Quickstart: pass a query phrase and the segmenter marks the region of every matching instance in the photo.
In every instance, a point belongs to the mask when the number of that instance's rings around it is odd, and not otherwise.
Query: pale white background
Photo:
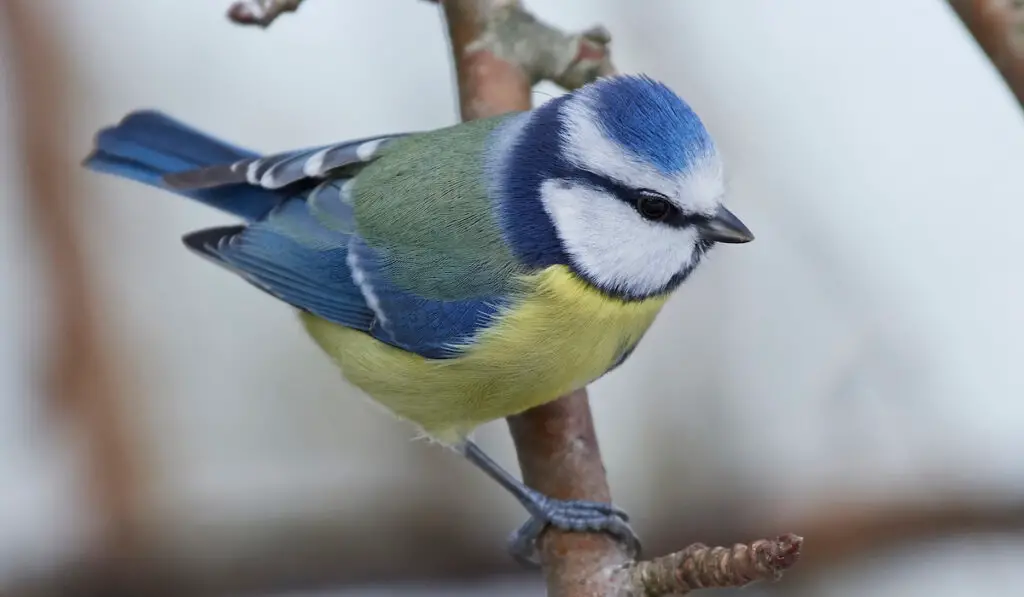
[[[592,388],[595,415],[616,500],[633,512],[641,532],[730,487],[773,497],[772,514],[791,513],[831,497],[880,499],[972,491],[1001,502],[1024,496],[1024,319],[1023,310],[1024,122],[1020,108],[953,12],[939,0],[639,1],[529,2],[539,16],[571,30],[602,22],[612,30],[617,67],[662,78],[692,103],[728,157],[732,207],[758,235],[755,244],[721,248],[674,300],[628,364]],[[301,331],[289,309],[183,249],[178,238],[187,231],[230,221],[208,208],[122,181],[82,173],[78,182],[92,204],[83,222],[108,321],[145,394],[133,405],[147,431],[166,529],[183,537],[206,523],[248,525],[322,510],[370,525],[416,493],[446,506],[443,516],[461,512],[496,542],[522,517],[515,504],[458,461],[424,454],[437,449],[410,441],[410,432],[361,402]],[[74,149],[84,156],[94,130],[139,107],[156,107],[241,145],[273,151],[383,132],[438,128],[456,119],[447,45],[436,6],[411,0],[313,1],[265,31],[229,26],[222,15],[228,0],[40,0],[37,9],[52,12],[74,48]],[[26,569],[73,556],[88,535],[89,521],[78,505],[72,446],[53,443],[32,388],[40,286],[20,221],[18,165],[6,116],[0,120],[0,244],[0,584]],[[914,567],[859,569],[813,589],[816,595],[890,594],[942,596],[1013,594],[1023,580],[1024,542],[938,547]],[[515,462],[502,424],[483,429],[482,441],[510,466]],[[535,98],[543,102],[555,89],[545,85]]]

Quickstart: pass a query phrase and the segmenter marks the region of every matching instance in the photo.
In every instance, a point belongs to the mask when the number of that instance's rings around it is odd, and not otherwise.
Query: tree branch
[[[1019,101],[1024,105],[1024,3],[1020,0],[950,0],[951,4],[998,70]]]
[[[275,21],[278,17],[287,12],[296,12],[304,0],[241,0],[236,2],[229,8],[228,17],[233,22],[243,25],[255,25],[265,28]]]
[[[441,0],[452,48],[459,91],[460,110],[463,121],[530,109],[532,85],[547,79],[571,91],[602,76],[614,74],[608,47],[612,37],[601,25],[576,34],[567,34],[534,18],[518,0]],[[794,534],[727,548],[696,544],[678,552],[649,561],[634,562],[608,534],[569,533],[549,528],[541,537],[541,558],[550,597],[616,596],[625,597],[661,597],[707,587],[738,587],[757,580],[773,580],[797,561],[803,540]],[[508,419],[525,483],[552,498],[611,502],[611,495],[592,420],[586,390],[582,390]],[[283,11],[296,9],[300,0],[253,0],[232,6],[232,20],[267,25]],[[240,7],[258,5],[255,11]]]
[[[508,419],[525,483],[544,494],[559,499],[579,499],[611,503],[611,495],[593,423],[586,390],[580,390],[554,401]],[[607,595],[608,578],[599,572],[627,564],[629,556],[609,535],[573,533],[550,528],[541,536],[541,559],[550,596]]]
[[[759,580],[776,580],[781,577],[782,572],[795,564],[799,557],[803,538],[788,533],[773,540],[762,539],[749,544],[737,544],[731,548],[706,546],[698,543],[672,554],[649,561],[630,563],[613,572],[612,584],[622,597],[658,597],[670,595],[684,595],[696,589],[707,588],[740,587]]]
[[[539,21],[524,9],[518,0],[455,0],[442,2],[451,41],[457,74],[462,118],[469,120],[517,110],[528,110],[531,106],[530,91],[533,85],[543,80],[550,80],[570,91],[613,71],[607,46],[610,42],[610,33],[599,25],[577,34],[567,34]]]

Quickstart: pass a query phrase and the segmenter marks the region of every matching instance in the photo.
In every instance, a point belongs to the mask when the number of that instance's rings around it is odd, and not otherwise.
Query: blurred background
[[[806,537],[805,558],[781,583],[744,589],[746,595],[1019,595],[1024,581],[1024,233],[1024,5],[1010,0],[710,1],[535,0],[526,5],[546,21],[573,32],[601,22],[613,32],[612,55],[621,72],[646,72],[669,83],[696,108],[727,157],[731,205],[758,236],[742,250],[721,250],[672,302],[629,362],[590,389],[597,427],[615,500],[630,512],[651,556],[696,542],[728,544],[791,531]],[[115,595],[542,595],[539,576],[519,570],[504,553],[504,537],[524,518],[520,507],[480,473],[370,407],[304,335],[291,310],[182,248],[182,233],[230,221],[207,207],[78,168],[96,130],[138,107],[155,107],[240,145],[269,150],[449,125],[458,119],[449,50],[438,6],[415,0],[311,0],[264,31],[227,23],[228,0],[0,0],[0,596]],[[515,455],[503,422],[481,429],[480,442],[515,472]],[[533,97],[539,104],[562,91],[542,84]]]

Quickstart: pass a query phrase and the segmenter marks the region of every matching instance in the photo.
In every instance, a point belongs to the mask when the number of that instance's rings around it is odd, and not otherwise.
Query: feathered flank
[[[309,316],[302,318],[308,332],[337,363],[347,378],[397,415],[420,426],[429,437],[448,445],[458,444],[476,427],[491,420],[515,414],[590,383],[623,361],[623,356],[637,344],[665,302],[665,297],[628,303],[598,293],[564,266],[554,266],[520,280],[523,287],[529,289],[520,301],[496,312],[493,323],[480,331],[455,359],[427,360],[343,327]]]
[[[458,358],[465,346],[471,345],[478,332],[488,327],[496,313],[514,299],[507,295],[495,295],[453,300],[436,300],[402,290],[391,281],[386,265],[388,257],[386,252],[372,248],[360,238],[354,237],[349,246],[348,265],[368,304],[378,316],[372,332],[374,336],[389,344],[432,359]]]

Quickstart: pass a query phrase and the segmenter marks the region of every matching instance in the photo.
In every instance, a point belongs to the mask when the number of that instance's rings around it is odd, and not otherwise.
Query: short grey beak
[[[724,243],[744,243],[752,241],[754,237],[753,233],[730,211],[723,206],[719,206],[715,214],[708,220],[697,226],[701,238],[708,241]]]

